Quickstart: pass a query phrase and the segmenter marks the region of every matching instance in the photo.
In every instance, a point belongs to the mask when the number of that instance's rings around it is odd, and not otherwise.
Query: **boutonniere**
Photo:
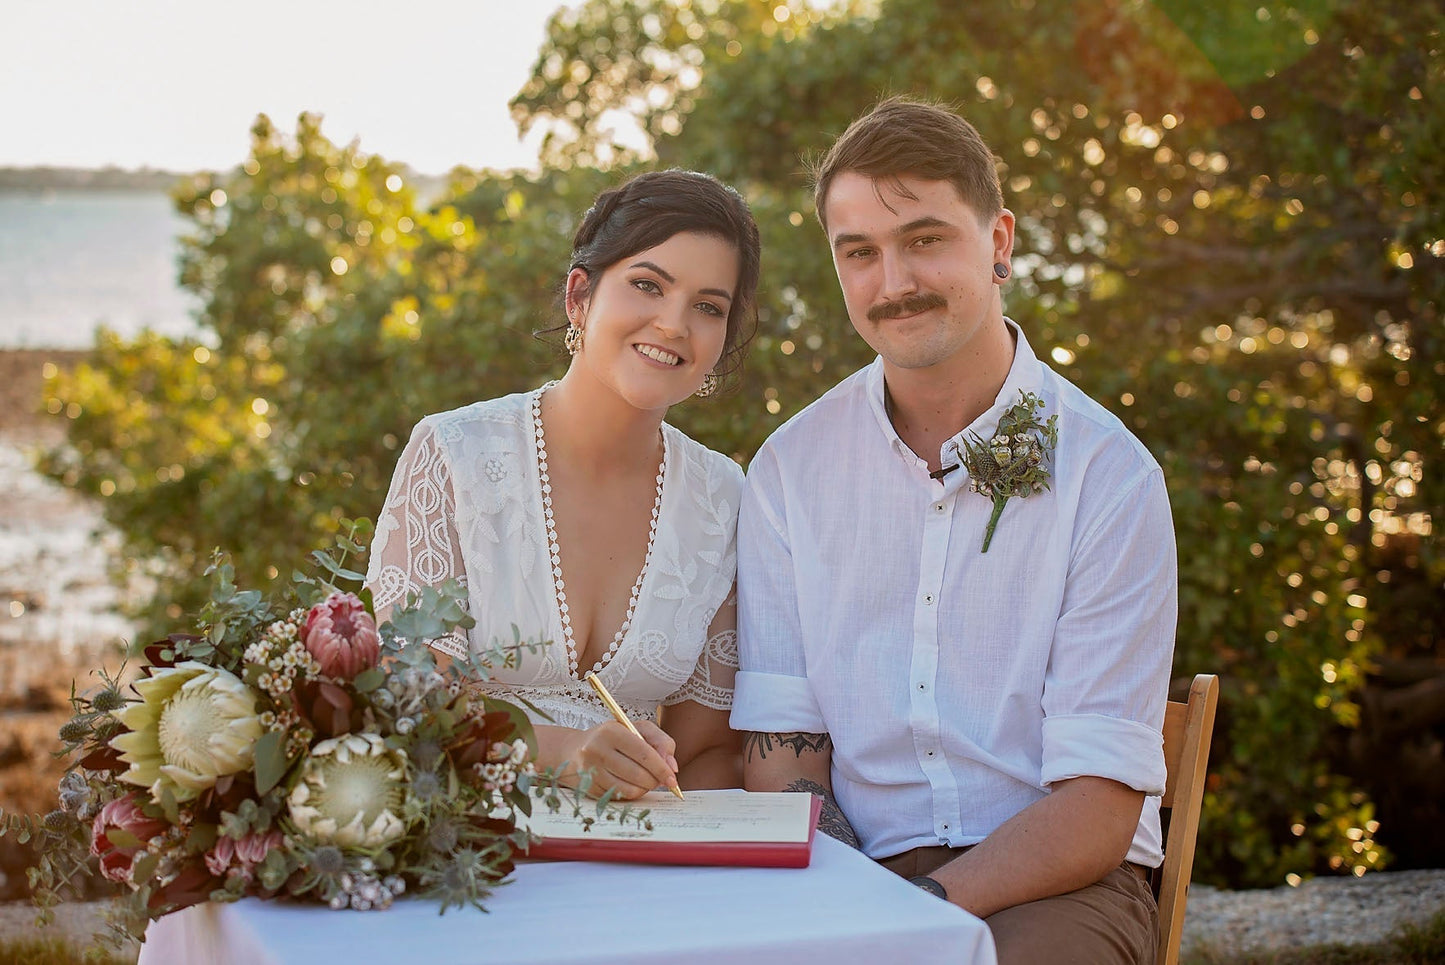
[[[1057,414],[1040,423],[1038,416],[1045,404],[1037,395],[1020,390],[1021,399],[1003,414],[991,439],[987,441],[970,432],[972,439],[965,439],[962,461],[970,475],[972,491],[991,497],[993,508],[983,540],[982,552],[987,552],[998,521],[1008,500],[1015,496],[1024,498],[1049,488],[1051,457],[1057,443]]]

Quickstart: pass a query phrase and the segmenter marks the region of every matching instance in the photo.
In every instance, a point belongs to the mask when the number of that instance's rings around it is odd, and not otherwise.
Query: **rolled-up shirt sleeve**
[[[1166,779],[1161,736],[1177,617],[1177,563],[1172,522],[1162,475],[1156,468],[1130,487],[1123,487],[1081,540],[1071,564],[1045,681],[1041,781],[1046,785],[1086,775],[1108,778],[1150,795],[1162,794]]]
[[[740,509],[738,539],[739,665],[730,726],[743,731],[820,733],[828,730],[808,680],[792,558],[787,531],[784,494],[777,463],[771,451],[765,445],[750,465]]]

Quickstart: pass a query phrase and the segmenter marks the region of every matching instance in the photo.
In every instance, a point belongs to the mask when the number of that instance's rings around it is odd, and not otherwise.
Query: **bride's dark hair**
[[[737,191],[705,173],[674,169],[640,174],[616,187],[602,192],[584,215],[575,236],[569,272],[581,268],[590,282],[618,261],[661,244],[680,232],[692,232],[717,237],[735,247],[740,261],[737,287],[728,313],[726,339],[715,371],[721,378],[736,370],[756,327],[756,292],[760,271],[760,234],[746,202]],[[546,331],[560,331],[567,326],[563,325]]]

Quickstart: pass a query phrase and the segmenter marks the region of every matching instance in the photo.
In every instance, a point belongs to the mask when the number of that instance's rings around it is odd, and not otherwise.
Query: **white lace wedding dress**
[[[515,626],[522,639],[546,644],[517,652],[515,667],[493,666],[485,689],[499,698],[524,698],[557,724],[583,729],[612,718],[588,685],[565,641],[549,546],[533,412],[540,388],[426,417],[416,426],[399,462],[376,528],[367,579],[379,616],[425,586],[456,577],[467,589],[474,628],[432,644],[447,653],[485,656],[494,644],[512,644]],[[735,629],[713,626],[713,618],[730,594],[736,573],[735,530],[743,474],[736,464],[664,423],[664,458],[659,513],[630,625],[594,670],[630,716],[655,719],[658,706],[692,700],[713,709],[729,710],[737,664]],[[529,711],[536,723],[550,722]]]

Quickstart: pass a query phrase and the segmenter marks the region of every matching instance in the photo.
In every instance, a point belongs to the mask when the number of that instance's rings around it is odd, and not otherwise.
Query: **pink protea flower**
[[[332,593],[328,598],[310,609],[303,630],[304,643],[309,653],[317,660],[324,675],[349,681],[362,671],[376,667],[380,657],[380,637],[373,619],[357,596],[350,593]]]
[[[223,877],[230,868],[235,856],[235,842],[231,837],[221,836],[216,841],[212,848],[205,854],[204,861],[207,868],[212,874],[218,877]]]
[[[272,849],[280,846],[283,840],[279,832],[273,831],[266,833],[250,832],[238,841],[222,835],[204,857],[207,869],[216,877],[224,877],[230,872],[236,873],[249,882],[253,876],[255,868]]]
[[[144,844],[167,829],[166,821],[146,816],[140,808],[138,794],[132,793],[107,803],[95,817],[92,827],[91,853],[98,857],[102,874],[108,879],[119,882],[129,881],[135,857],[141,847],[117,845],[109,839],[109,834],[113,829],[125,832]]]
[[[263,834],[255,832],[248,834],[236,843],[236,855],[249,868],[261,863],[270,851],[280,846],[283,842],[283,837],[281,833],[274,830]]]

